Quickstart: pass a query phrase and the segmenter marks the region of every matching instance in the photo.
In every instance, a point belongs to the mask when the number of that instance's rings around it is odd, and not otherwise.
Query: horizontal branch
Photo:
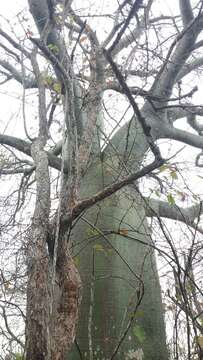
[[[61,170],[61,166],[62,162],[61,159],[54,155],[50,152],[47,152],[48,156],[48,160],[49,166],[50,166],[60,171]],[[65,170],[64,171],[65,173]]]
[[[24,140],[20,139],[16,137],[5,135],[4,134],[0,134],[0,144],[2,144],[10,146],[23,153],[29,156],[31,156],[31,144]]]
[[[62,150],[63,142],[61,139],[59,142],[58,140],[58,144],[57,142],[53,148],[52,148],[51,152],[52,154],[57,156],[58,155],[60,154]]]
[[[0,175],[10,175],[19,174],[23,174],[27,175],[32,173],[33,170],[35,170],[35,166],[29,168],[27,167],[22,167],[7,169],[1,169],[0,167]]]
[[[29,156],[31,156],[31,143],[30,143],[26,141],[15,137],[2,134],[0,134],[0,144],[11,146],[13,148]],[[56,156],[50,152],[47,152],[48,156],[49,165],[54,168],[58,170],[61,170],[61,159],[60,159]]]
[[[132,95],[140,96],[148,99],[161,102],[165,102],[165,98],[163,97],[155,96],[149,91],[147,91],[139,87],[135,86],[129,86],[129,89]],[[123,89],[118,83],[114,81],[110,81],[104,85],[102,89],[103,91],[108,90],[113,90],[122,94],[124,94],[124,90]],[[196,86],[189,91],[189,92],[178,97],[172,97],[168,100],[171,102],[172,101],[179,101],[186,98],[191,97],[192,97],[195,92],[198,91],[198,87]]]
[[[160,100],[160,98],[149,94],[151,93],[147,91],[140,88],[136,86],[132,86],[134,87],[129,87],[129,89],[132,95],[140,96],[144,97],[148,97],[152,100]],[[104,91],[107,90],[112,90],[118,92],[122,94],[124,94],[123,88],[116,82],[112,82],[114,81],[107,83],[103,86],[102,90]]]
[[[181,129],[175,128],[171,126],[162,126],[160,130],[160,138],[166,138],[174,140],[179,141],[181,142],[197,148],[203,149],[203,136],[196,135]]]
[[[179,81],[184,77],[193,71],[197,69],[201,66],[203,65],[203,57],[199,57],[201,58],[198,58],[190,62],[185,64],[182,69],[179,73],[177,79],[177,81]]]
[[[171,109],[173,108],[168,108],[167,112],[168,118],[169,119],[171,123],[179,119],[187,117],[192,114],[193,115],[203,116],[203,107],[201,106],[195,106],[191,103],[187,103],[183,105],[185,106],[179,107],[181,106]]]
[[[155,68],[147,70],[145,68],[144,70],[138,69],[134,69],[124,70],[123,73],[125,77],[126,77],[130,76],[128,75],[135,76],[143,78],[149,77],[157,74],[158,73],[158,69],[156,68],[157,69],[153,69]]]
[[[0,59],[0,66],[7,70],[12,77],[14,79],[18,82],[22,84],[23,85],[25,89],[31,88],[35,88],[37,87],[36,80],[29,77],[24,76],[24,74],[16,69],[16,67],[15,67],[7,61],[3,60]]]
[[[183,222],[187,225],[193,225],[196,218],[197,219],[202,213],[203,215],[203,207],[199,204],[185,208],[177,206],[178,205],[170,205],[166,202],[158,200],[146,198],[145,201],[145,207],[146,215],[149,217],[156,217],[154,216],[162,217]]]

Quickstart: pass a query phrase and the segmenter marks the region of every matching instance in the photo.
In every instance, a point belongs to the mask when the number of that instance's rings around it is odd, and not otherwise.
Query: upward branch
[[[139,108],[134,99],[127,84],[126,83],[123,76],[116,65],[111,56],[109,50],[103,50],[103,51],[106,58],[109,62],[116,77],[119,82],[119,83],[122,88],[124,93],[127,97],[141,126],[146,137],[149,146],[151,150],[154,155],[156,160],[161,161],[163,161],[158,147],[155,143],[151,134],[151,128],[147,123],[145,119],[139,109]]]
[[[140,170],[128,176],[127,176],[121,180],[110,185],[106,187],[102,190],[97,193],[90,198],[85,199],[77,203],[73,208],[68,216],[64,216],[62,220],[62,224],[67,227],[69,227],[73,220],[77,219],[82,212],[88,209],[94,205],[98,203],[115,193],[124,187],[134,182],[148,174],[149,174],[154,170],[160,167],[164,162],[163,160],[159,158],[160,159],[154,159],[156,160],[152,163],[144,167]]]
[[[135,0],[133,6],[132,4],[131,10],[130,10],[126,20],[125,21],[123,26],[117,35],[116,38],[112,44],[109,49],[109,52],[112,52],[116,46],[117,46],[130,23],[131,19],[135,16],[137,12],[142,5],[143,4],[143,0]]]
[[[186,5],[188,3],[189,7],[189,1],[180,0],[182,15],[184,26],[183,30],[181,31],[171,45],[167,54],[164,62],[157,76],[156,77],[151,89],[154,95],[163,96],[167,101],[170,96],[178,75],[192,51],[194,47],[194,44],[199,34],[203,27],[203,13],[200,11],[197,17],[191,20],[191,13]]]

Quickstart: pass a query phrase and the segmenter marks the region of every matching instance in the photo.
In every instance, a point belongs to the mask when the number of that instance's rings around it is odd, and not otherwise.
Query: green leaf
[[[17,353],[13,356],[15,356],[15,360],[23,360],[24,359],[23,355],[19,354],[21,353]]]
[[[203,336],[201,335],[202,336],[198,336],[197,339],[199,345],[202,350],[203,348]]]
[[[171,175],[172,179],[177,180],[178,179],[177,172],[174,170],[170,172],[170,177]]]
[[[78,267],[80,262],[80,260],[78,256],[77,256],[73,258],[74,263],[76,267]]]
[[[74,17],[73,16],[69,16],[69,21],[71,25],[74,23]]]
[[[61,83],[59,82],[55,82],[57,83],[54,83],[53,88],[55,92],[56,90],[56,93],[61,94]]]
[[[44,85],[46,85],[50,87],[52,86],[53,82],[53,78],[51,76],[47,75],[45,76],[43,76],[43,81]]]
[[[144,329],[139,325],[137,323],[136,325],[133,329],[133,333],[136,338],[137,338],[141,345],[142,343],[143,345],[144,340],[145,342],[146,336]]]
[[[169,205],[173,206],[174,204],[175,206],[175,200],[172,194],[170,192],[167,196],[167,198]]]
[[[137,310],[135,314],[135,318],[143,318],[144,314],[144,311],[142,310]]]
[[[99,232],[97,231],[98,230],[91,227],[90,227],[88,228],[87,228],[86,232],[89,237],[94,236],[100,235],[99,234]]]
[[[155,190],[155,195],[158,197],[160,197],[160,192],[157,190]]]
[[[59,48],[54,44],[49,44],[48,47],[53,53],[58,54],[59,52]]]
[[[159,169],[159,172],[162,172],[169,169],[170,168],[169,165],[165,164],[166,165],[162,165]]]
[[[95,250],[98,251],[104,251],[105,250],[101,244],[95,244],[94,247]]]
[[[143,318],[144,314],[144,311],[142,310],[138,310],[140,311],[133,312],[129,312],[130,317],[133,318],[137,319],[142,318]]]

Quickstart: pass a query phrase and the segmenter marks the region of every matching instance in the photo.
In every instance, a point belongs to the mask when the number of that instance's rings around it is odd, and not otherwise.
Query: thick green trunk
[[[74,345],[72,352],[68,356],[69,360],[85,359],[92,360],[122,359],[151,360],[164,360],[168,358],[166,349],[164,324],[160,288],[153,251],[150,246],[151,238],[142,203],[139,196],[132,187],[128,187],[118,192],[84,213],[82,217],[75,225],[72,232],[72,250],[82,278],[83,286],[83,297],[76,340],[78,346]],[[148,147],[144,136],[140,128],[134,119],[131,123],[125,125],[114,137],[111,144],[106,150],[103,163],[97,161],[88,169],[81,186],[81,197],[89,197],[106,185],[111,183],[121,176],[126,175],[125,171],[136,171],[140,166]],[[142,280],[144,284],[144,295],[140,306],[136,309],[142,287]],[[127,333],[126,332],[130,319],[134,319]],[[144,246],[139,240],[149,244]],[[78,347],[82,355],[79,354]],[[119,341],[121,344],[118,349]],[[112,356],[116,351],[116,355]]]
[[[167,356],[165,341],[165,333],[161,300],[160,289],[153,252],[149,246],[142,245],[137,239],[150,243],[150,236],[141,202],[130,189],[125,189],[86,212],[83,216],[84,220],[78,221],[73,230],[73,252],[80,271],[83,283],[83,298],[77,336],[77,342],[84,359],[106,360],[110,359],[117,346],[120,339],[124,338],[115,358],[122,359],[166,360]],[[84,179],[82,193],[87,196],[92,194],[101,188],[102,175],[101,166],[93,165]],[[136,275],[144,280],[144,296],[140,305],[137,310],[130,328],[125,337],[123,336],[129,320],[133,315],[139,296],[139,282]],[[72,360],[81,359],[76,347],[68,358]],[[103,169],[105,173],[105,180],[110,171]],[[128,235],[135,240],[128,239],[122,235]],[[85,219],[94,226],[88,224]],[[122,234],[111,234],[113,232]],[[140,357],[143,351],[144,356]]]

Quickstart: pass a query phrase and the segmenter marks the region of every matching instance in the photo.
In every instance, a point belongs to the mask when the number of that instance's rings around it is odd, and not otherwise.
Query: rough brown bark
[[[79,274],[69,252],[67,241],[66,233],[60,229],[60,222],[59,225],[59,233],[62,233],[59,240],[56,264],[48,252],[47,243],[49,228],[50,197],[48,163],[47,155],[43,148],[44,144],[42,139],[38,138],[34,143],[32,147],[32,154],[36,167],[36,173],[37,193],[35,210],[31,227],[28,249],[28,274],[27,297],[26,349],[26,360],[49,360],[53,359],[60,360],[65,360],[65,355],[74,341],[78,316],[78,311],[80,300],[80,288],[81,286]],[[53,285],[52,278],[54,273],[55,280]],[[58,231],[54,228],[54,237]]]
[[[74,105],[73,84],[71,65],[65,46],[61,41],[56,30],[52,29],[51,11],[53,10],[53,4],[44,0],[28,0],[30,9],[40,34],[40,39],[32,39],[36,52],[38,47],[52,63],[57,77],[63,83],[64,99],[65,125],[69,131],[64,135],[61,171],[61,188],[58,212],[50,235],[49,213],[50,209],[50,183],[48,173],[48,159],[44,148],[47,139],[42,139],[42,135],[48,138],[46,112],[46,94],[44,85],[36,59],[32,55],[32,63],[37,82],[39,93],[39,137],[32,152],[32,156],[35,162],[36,170],[37,195],[35,211],[33,219],[30,237],[29,256],[27,298],[26,359],[47,360],[53,359],[64,360],[67,352],[74,341],[80,298],[80,277],[69,252],[67,238],[68,226],[65,231],[61,222],[62,215],[71,210],[74,204],[77,188],[78,167],[77,160],[77,134]],[[57,46],[58,51],[57,55],[48,48],[49,44]],[[47,248],[47,242],[51,236],[53,240],[52,246]],[[49,30],[46,37],[46,29],[48,25]],[[65,174],[67,169],[69,176]]]
[[[32,150],[32,154],[36,167],[36,182],[37,192],[35,209],[31,227],[30,235],[28,243],[28,274],[27,297],[27,311],[26,334],[26,360],[46,360],[50,359],[50,297],[50,276],[49,261],[46,243],[48,232],[48,220],[50,208],[50,198],[48,162],[47,155],[43,149],[44,145],[44,140],[39,138],[33,143]]]
[[[66,246],[66,248],[61,249],[62,254],[58,259],[56,279],[55,295],[57,298],[54,305],[54,317],[52,323],[52,359],[60,360],[64,360],[68,351],[74,342],[78,317],[78,313],[80,300],[80,288],[81,286],[80,277],[75,265],[70,255],[69,251]]]

